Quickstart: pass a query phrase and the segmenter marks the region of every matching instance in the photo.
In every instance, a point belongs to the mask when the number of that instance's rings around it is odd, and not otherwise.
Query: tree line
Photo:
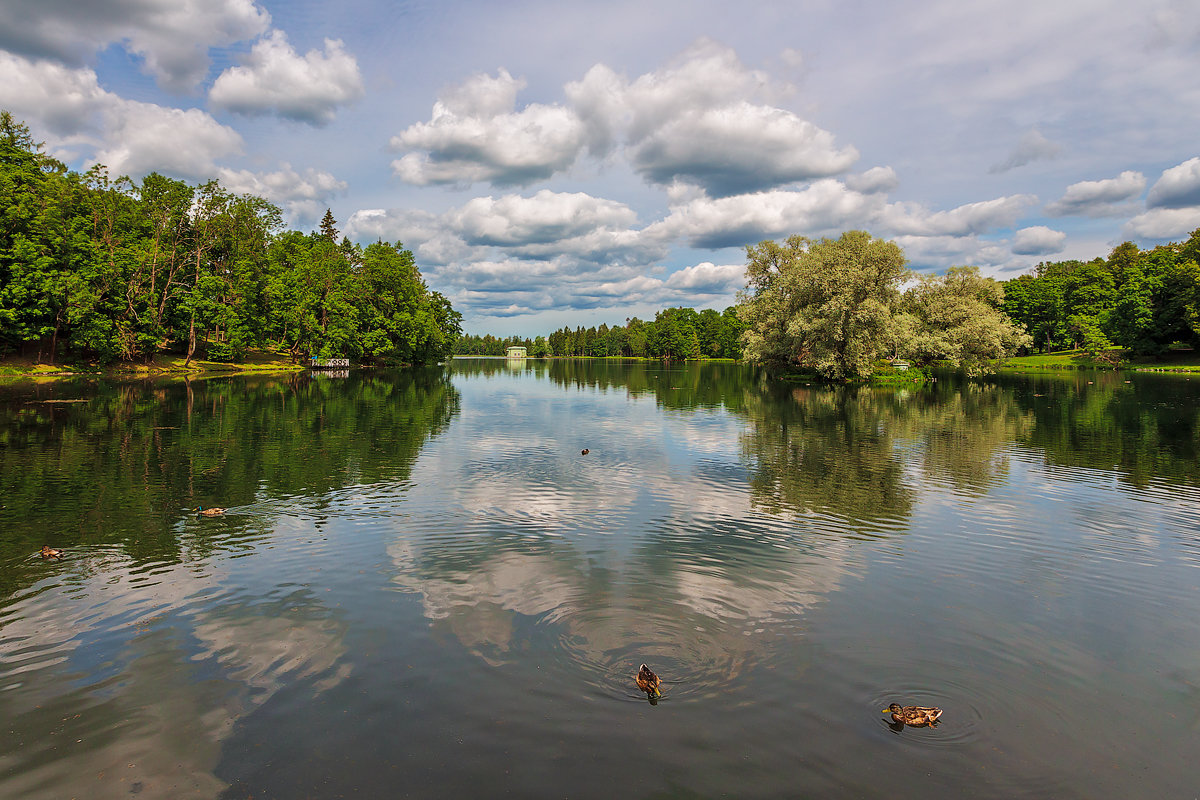
[[[43,152],[26,127],[5,111],[0,112],[0,355],[16,353],[52,362],[61,355],[107,362],[149,360],[163,350],[219,361],[239,361],[249,348],[285,349],[296,359],[315,356],[428,364],[448,356],[461,330],[461,317],[445,297],[428,289],[409,249],[381,241],[362,247],[339,237],[334,218],[328,210],[318,232],[285,231],[280,209],[259,196],[232,194],[213,180],[195,186],[153,172],[137,183],[124,177],[112,181],[101,164],[79,174]]]
[[[657,312],[654,320],[643,321],[635,317],[626,319],[625,325],[562,328],[547,335],[538,335],[532,339],[517,337],[500,338],[490,335],[463,335],[455,350],[456,354],[502,356],[511,345],[525,347],[528,355],[534,357],[644,357],[677,360],[701,358],[724,358],[737,359],[741,357],[741,337],[745,327],[734,306],[721,312],[711,309],[697,310],[678,306]]]
[[[1143,252],[1132,241],[1117,245],[1106,258],[1039,263],[1033,272],[1004,282],[1004,311],[1033,337],[1033,347],[1042,352],[1082,347],[1094,356],[1113,358],[1107,350],[1116,345],[1138,356],[1158,356],[1175,344],[1200,346],[1200,229],[1196,229],[1186,241],[1161,245]]]

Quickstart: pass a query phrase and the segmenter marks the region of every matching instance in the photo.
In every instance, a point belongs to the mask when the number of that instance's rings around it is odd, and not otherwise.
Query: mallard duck
[[[60,559],[64,554],[64,550],[52,548],[44,544],[39,551],[40,555],[43,559]]]
[[[882,710],[882,713],[890,713],[894,722],[916,727],[935,726],[943,711],[935,707],[908,706],[902,707],[896,703],[891,703],[888,708]]]
[[[585,448],[581,450],[581,455],[587,455],[590,451],[590,450]]]
[[[207,516],[216,516],[226,514],[226,509],[219,507],[206,508],[198,506],[197,511],[200,515]]]
[[[645,664],[641,664],[639,671],[635,678],[638,687],[652,697],[656,697],[661,696],[660,685],[661,687],[661,679]]]

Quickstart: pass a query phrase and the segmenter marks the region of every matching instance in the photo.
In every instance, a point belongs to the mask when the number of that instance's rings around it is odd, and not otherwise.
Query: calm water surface
[[[0,385],[0,798],[609,797],[1194,797],[1200,728],[1200,380],[1154,375],[1062,375],[942,382],[921,391],[774,385],[743,366],[476,360],[433,371],[117,384],[90,381]],[[892,731],[879,710],[892,701],[943,706],[938,728]],[[643,661],[665,678],[663,699],[651,706],[631,678]],[[45,543],[67,550],[62,561],[43,561],[35,552]],[[226,517],[199,518],[196,506],[228,506]]]

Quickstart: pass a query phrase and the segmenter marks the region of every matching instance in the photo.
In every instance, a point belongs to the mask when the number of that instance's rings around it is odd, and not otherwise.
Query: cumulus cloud
[[[216,172],[216,160],[242,152],[243,141],[240,135],[199,109],[177,109],[122,98],[100,87],[95,73],[89,69],[69,69],[51,62],[29,60],[0,52],[0,105],[38,128],[51,131],[50,147],[85,148],[92,153],[91,163],[104,163],[112,174],[140,177],[153,170],[188,178],[210,177]]]
[[[511,245],[549,243],[580,236],[600,228],[611,229],[629,228],[636,220],[636,214],[624,204],[579,193],[557,193],[542,189],[532,197],[509,195],[498,198],[487,197],[475,198],[447,215],[447,221],[472,245]]]
[[[301,58],[292,47],[283,32],[277,30],[254,45],[243,65],[230,67],[217,78],[209,93],[210,102],[216,107],[247,115],[272,114],[318,126],[327,124],[333,120],[337,108],[359,99],[365,91],[356,59],[346,51],[341,40],[325,39],[323,52],[311,50]]]
[[[775,92],[764,74],[743,66],[733,50],[703,39],[662,69],[627,80],[603,64],[594,66],[578,81],[565,85],[566,105],[531,104],[517,111],[517,94],[526,85],[501,68],[496,75],[478,75],[440,95],[429,121],[412,125],[390,140],[395,149],[408,152],[392,164],[398,178],[417,185],[489,182],[498,185],[525,185],[571,168],[585,151],[603,159],[620,150],[642,179],[664,187],[682,181],[702,188],[712,196],[729,196],[839,174],[859,158],[855,147],[838,145],[833,134],[787,110],[757,100]]]
[[[251,0],[209,0],[205,2],[169,0],[8,0],[0,5],[0,49],[35,58],[50,58],[78,68],[93,54],[116,42],[143,59],[145,69],[165,88],[175,91],[189,91],[206,76],[209,66],[208,49],[250,39],[267,30],[271,16]]]
[[[822,179],[799,191],[778,190],[719,198],[699,197],[672,208],[668,217],[647,227],[644,234],[649,238],[684,239],[693,247],[720,248],[747,245],[766,239],[800,232],[810,235],[835,232],[878,214],[884,203],[877,195],[866,195],[850,190],[838,180]]]
[[[745,264],[716,265],[711,262],[702,263],[675,271],[667,279],[665,284],[671,288],[714,293],[726,293],[745,287]]]
[[[898,234],[925,236],[959,236],[984,233],[995,230],[1012,227],[1026,208],[1036,203],[1037,198],[1031,195],[1021,194],[961,205],[948,211],[930,212],[924,206],[908,203],[901,203],[890,205],[881,218],[881,223],[889,230]]]
[[[1126,170],[1116,178],[1093,181],[1083,181],[1068,186],[1062,198],[1045,206],[1045,212],[1052,216],[1083,216],[1096,217],[1119,216],[1130,212],[1130,201],[1139,196],[1145,188],[1147,178],[1140,172]]]
[[[219,123],[208,114],[197,109],[185,110],[121,99],[106,111],[107,122],[104,145],[96,152],[95,161],[107,165],[112,174],[140,177],[152,171],[192,178],[204,178],[212,176],[217,171],[216,160],[241,153],[243,144],[241,136],[235,131]]]
[[[894,190],[899,184],[899,179],[892,167],[874,167],[860,174],[847,176],[843,179],[846,186],[852,190],[865,194],[884,193]]]
[[[650,135],[629,148],[633,168],[651,182],[663,185],[679,180],[696,183],[716,196],[727,196],[837,174],[849,168],[859,157],[854,147],[838,147],[832,134],[782,109],[741,102],[715,108],[686,111],[664,123]]]
[[[360,242],[369,242],[377,239],[392,242],[398,241],[412,249],[423,269],[463,262],[480,258],[478,248],[472,248],[444,224],[437,215],[422,210],[402,209],[364,209],[353,212],[344,225],[344,232],[350,239]]]
[[[1139,215],[1127,222],[1123,229],[1123,234],[1129,238],[1163,240],[1183,237],[1200,226],[1200,207],[1194,208],[1155,208]]]
[[[996,174],[1006,172],[1025,165],[1035,161],[1055,158],[1063,152],[1061,146],[1049,140],[1035,128],[1025,133],[1014,149],[1005,160],[994,165],[989,169],[989,173]]]
[[[565,87],[573,107],[587,125],[593,151],[603,151],[623,139],[631,165],[647,181],[664,186],[680,181],[699,185],[713,196],[729,196],[842,173],[859,158],[853,146],[838,146],[832,134],[786,110],[750,100],[776,92],[764,73],[748,69],[730,48],[702,39],[665,67],[627,82],[603,64],[592,68],[582,79]]]
[[[312,224],[328,206],[330,198],[345,191],[348,185],[329,173],[310,168],[301,173],[285,162],[274,172],[255,172],[222,168],[218,172],[218,179],[226,189],[235,193],[260,196],[285,207],[295,222]]]
[[[1200,207],[1200,157],[1196,157],[1164,171],[1149,192],[1146,205],[1151,208],[1174,209],[1184,209],[1190,207]]]
[[[582,123],[573,112],[560,106],[532,104],[519,112],[515,111],[516,94],[525,84],[501,68],[496,77],[479,75],[448,92],[435,103],[430,121],[412,125],[390,140],[394,150],[415,150],[392,162],[394,173],[403,181],[417,185],[458,184],[489,182],[500,186],[529,184],[566,169],[577,159],[586,137]]]
[[[1015,265],[1010,249],[1002,243],[981,239],[975,235],[960,236],[953,235],[920,236],[910,235],[894,236],[894,241],[902,248],[911,265],[917,269],[943,269],[951,266],[967,264],[983,268],[985,272],[990,269],[1002,270],[1018,266],[1024,268],[1029,265],[1023,261]]]
[[[1065,248],[1066,233],[1043,226],[1033,226],[1016,231],[1011,249],[1014,254],[1021,255],[1046,255],[1062,252]]]

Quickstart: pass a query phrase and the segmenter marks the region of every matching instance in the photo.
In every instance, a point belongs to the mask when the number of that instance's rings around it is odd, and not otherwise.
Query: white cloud
[[[300,173],[284,162],[278,171],[257,173],[246,170],[219,169],[217,176],[223,186],[234,193],[260,196],[285,207],[295,222],[301,224],[310,224],[320,217],[332,197],[345,191],[348,185],[329,173],[309,168]]]
[[[994,174],[1001,173],[1026,165],[1034,161],[1056,158],[1062,151],[1061,146],[1049,140],[1036,129],[1032,129],[1023,135],[1014,149],[1005,160],[992,166],[989,171]]]
[[[1185,236],[1200,226],[1200,207],[1195,208],[1160,208],[1152,209],[1133,218],[1123,227],[1123,235],[1131,238],[1164,240]]]
[[[572,166],[585,141],[584,126],[573,112],[563,107],[533,104],[518,112],[514,111],[516,94],[525,84],[501,69],[496,77],[480,75],[451,90],[435,103],[430,121],[413,125],[392,138],[391,146],[398,150],[416,150],[392,162],[394,173],[403,181],[417,185],[491,183],[498,185],[522,185],[547,178]]]
[[[1146,177],[1138,171],[1126,170],[1116,178],[1093,181],[1082,181],[1068,186],[1061,198],[1045,207],[1045,213],[1054,216],[1086,216],[1093,217],[1120,216],[1128,213],[1131,209],[1129,201],[1141,194],[1146,185]]]
[[[215,175],[217,159],[241,153],[244,142],[237,132],[219,123],[208,114],[198,109],[183,110],[128,100],[120,100],[107,110],[106,144],[95,153],[95,160],[108,166],[110,174],[140,177],[152,171],[193,178],[206,178]]]
[[[0,48],[34,58],[52,58],[73,66],[81,66],[89,56],[116,42],[143,59],[146,70],[155,76],[163,87],[176,91],[188,91],[204,79],[209,67],[208,48],[228,45],[253,38],[267,29],[271,15],[249,0],[90,0],[8,0],[0,5]]]
[[[344,232],[350,239],[360,242],[369,242],[377,239],[392,242],[399,241],[413,250],[421,269],[463,262],[479,258],[480,248],[470,248],[462,239],[443,224],[437,215],[425,211],[406,209],[364,209],[352,213],[344,225]]]
[[[1008,247],[1001,243],[981,239],[974,235],[947,235],[925,236],[903,235],[894,237],[894,241],[901,247],[910,263],[917,269],[940,269],[957,265],[970,265],[982,267],[986,273],[990,268],[1002,270],[1014,266],[1012,255]],[[1018,266],[1027,267],[1028,263],[1022,262]]]
[[[603,64],[592,68],[582,80],[567,85],[566,94],[589,131],[589,143],[594,152],[603,152],[623,139],[627,155],[636,172],[653,184],[668,185],[678,181],[699,185],[712,195],[728,196],[841,173],[859,158],[853,146],[838,147],[832,134],[786,110],[751,100],[780,93],[764,73],[746,68],[732,49],[703,38],[682,53],[670,65],[627,82]]]
[[[895,172],[889,165],[885,167],[874,167],[860,174],[846,176],[843,180],[847,187],[855,191],[865,194],[890,192],[899,186],[899,179]]]
[[[1062,252],[1065,248],[1066,234],[1049,228],[1045,226],[1033,226],[1016,231],[1011,249],[1014,254],[1021,255],[1046,255]]]
[[[850,190],[838,180],[822,179],[799,191],[778,190],[719,198],[700,197],[674,207],[668,217],[647,227],[643,234],[654,239],[685,239],[692,247],[719,248],[751,244],[764,239],[799,233],[815,235],[843,230],[877,214],[884,204],[878,195],[864,195]]]
[[[447,215],[447,222],[465,237],[467,242],[474,245],[545,244],[580,236],[600,228],[607,229],[629,228],[636,220],[636,214],[625,204],[590,196],[584,193],[557,193],[543,189],[531,197],[508,195],[496,199],[489,196],[472,199],[462,207]]]
[[[95,116],[106,107],[117,101],[116,97],[100,87],[95,73],[89,69],[71,69],[50,61],[33,61],[0,51],[0,106],[37,127],[46,129],[60,138],[70,137],[92,129],[95,123]]]
[[[727,293],[745,286],[745,264],[716,265],[711,262],[702,263],[675,271],[668,278],[665,284],[672,288],[684,290],[707,290],[714,293]]]
[[[104,163],[113,176],[125,174],[138,178],[153,170],[188,178],[210,177],[215,173],[217,159],[240,153],[244,144],[240,134],[198,109],[177,109],[122,98],[100,87],[95,73],[89,69],[70,69],[45,61],[35,62],[0,52],[0,104],[24,120],[50,131],[50,148],[81,148],[93,153],[89,163]]]
[[[1191,207],[1200,207],[1200,157],[1195,157],[1164,171],[1149,192],[1146,205],[1151,208],[1180,209]]]
[[[477,75],[440,95],[429,121],[410,126],[390,141],[395,149],[408,152],[392,164],[401,180],[418,185],[488,182],[498,185],[525,185],[571,168],[585,149],[603,159],[619,148],[637,173],[648,182],[665,186],[679,181],[702,187],[711,195],[728,196],[833,175],[847,170],[859,157],[855,147],[838,145],[833,134],[785,109],[751,100],[777,93],[763,73],[746,68],[731,49],[702,39],[661,70],[647,73],[630,82],[603,64],[592,67],[581,80],[565,85],[568,106],[531,104],[517,112],[516,97],[526,84],[501,68],[495,76]]]
[[[999,229],[1012,227],[1025,209],[1037,202],[1037,197],[1022,194],[965,204],[948,211],[931,212],[922,206],[909,203],[891,204],[880,220],[889,231],[899,234],[930,236],[979,234]]]
[[[282,117],[315,125],[325,125],[333,120],[337,107],[352,103],[364,94],[363,84],[356,59],[345,51],[342,40],[324,39],[324,53],[314,49],[301,57],[295,52],[282,31],[277,30],[255,44],[242,66],[230,67],[217,78],[209,93],[210,102],[216,107],[247,115],[275,114]]]
[[[782,109],[740,102],[714,108],[684,111],[629,148],[633,168],[650,182],[666,185],[677,179],[701,185],[713,194],[727,196],[837,174],[849,168],[859,157],[853,146],[838,147],[832,134]]]

